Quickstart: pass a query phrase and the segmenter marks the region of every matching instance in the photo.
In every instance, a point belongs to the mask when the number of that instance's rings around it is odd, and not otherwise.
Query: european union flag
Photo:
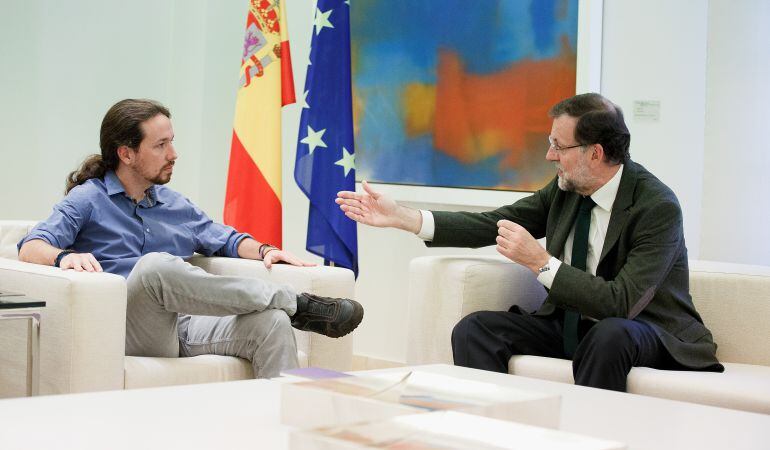
[[[310,252],[324,258],[325,262],[352,269],[358,276],[357,237],[356,223],[345,216],[334,200],[339,190],[355,191],[354,143],[352,121],[349,2],[341,0],[318,0],[315,14],[309,66],[307,72],[303,99],[294,175],[296,182],[310,201],[306,249]]]

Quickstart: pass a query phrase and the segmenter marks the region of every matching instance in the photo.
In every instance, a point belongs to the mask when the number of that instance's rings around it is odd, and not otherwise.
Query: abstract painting
[[[554,176],[553,166],[545,160],[551,123],[547,113],[549,108],[560,100],[575,94],[578,0],[419,0],[352,0],[351,5],[351,39],[354,121],[357,179],[383,183],[415,185],[527,191],[537,189]]]

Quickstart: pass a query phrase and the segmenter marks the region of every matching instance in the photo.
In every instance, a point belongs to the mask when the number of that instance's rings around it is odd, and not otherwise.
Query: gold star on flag
[[[344,170],[345,176],[347,176],[351,169],[355,169],[355,154],[349,153],[345,147],[342,148],[343,154],[343,158],[335,162],[335,165],[343,166]]]
[[[327,129],[323,129],[319,131],[314,131],[308,124],[308,135],[299,142],[309,145],[309,153],[311,156],[316,147],[321,147],[326,148],[327,146],[322,140],[323,135]]]
[[[328,20],[333,10],[329,10],[325,12],[321,12],[317,7],[317,9],[314,20],[314,24],[316,33],[317,36],[324,27],[333,28],[335,27]]]

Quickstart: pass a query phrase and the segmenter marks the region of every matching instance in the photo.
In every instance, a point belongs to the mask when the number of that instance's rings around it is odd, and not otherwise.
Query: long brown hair
[[[101,124],[100,137],[100,144],[101,154],[92,154],[85,159],[78,169],[70,173],[66,178],[65,195],[73,188],[92,178],[102,178],[108,170],[116,170],[120,161],[116,150],[123,145],[136,150],[144,138],[144,133],[141,127],[142,123],[160,114],[172,118],[168,108],[155,101],[146,99],[125,99],[112,106],[105,115]]]

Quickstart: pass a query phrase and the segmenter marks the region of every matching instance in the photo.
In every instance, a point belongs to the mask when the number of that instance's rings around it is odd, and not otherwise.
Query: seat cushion
[[[762,413],[770,414],[770,367],[766,366],[734,363],[724,363],[725,373],[690,371],[671,371],[640,367],[633,368],[628,377],[628,392],[643,395]],[[517,375],[568,383],[574,383],[571,361],[552,358],[523,355],[511,357],[508,365],[509,373]]]
[[[196,357],[178,358],[132,357],[125,357],[125,388],[127,389],[215,382],[248,379],[253,378],[253,370],[249,361],[239,358],[214,355],[201,355]]]
[[[574,380],[572,372],[572,361],[560,359],[525,355],[519,355],[511,357],[508,364],[508,372],[511,374],[565,383],[574,384]]]
[[[633,368],[628,378],[628,391],[635,393],[657,397],[736,409],[767,414],[770,413],[770,367],[766,366],[735,363],[723,363],[725,369],[724,373],[689,371],[675,371],[659,370],[643,367]]]
[[[240,358],[214,355],[199,355],[199,356],[183,358],[125,357],[125,389],[141,388],[238,380],[253,378],[253,370],[249,361]],[[303,352],[298,352],[299,363],[301,367],[308,367],[308,356]]]

